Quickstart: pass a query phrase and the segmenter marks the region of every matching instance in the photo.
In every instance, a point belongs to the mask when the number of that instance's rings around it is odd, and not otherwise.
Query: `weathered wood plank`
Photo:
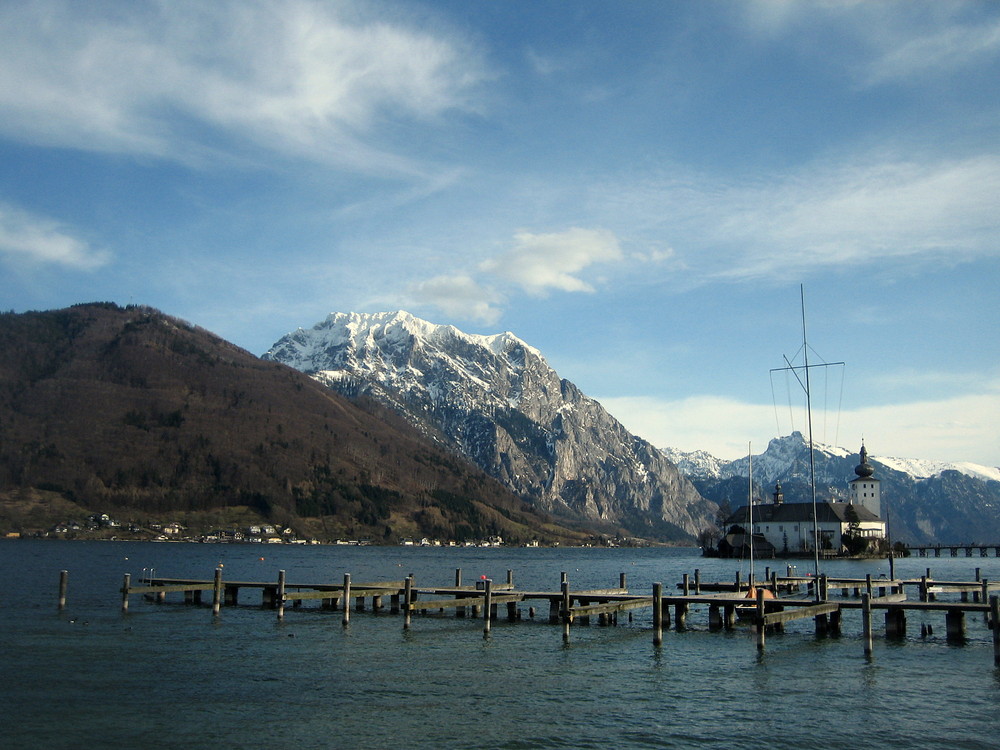
[[[213,590],[214,586],[213,582],[203,582],[205,583],[193,584],[159,585],[145,586],[130,586],[128,590],[128,594],[143,594],[147,593],[199,591]]]
[[[413,611],[475,606],[485,606],[485,596],[477,596],[475,597],[460,597],[452,599],[428,600],[417,600],[411,603],[410,608]],[[507,595],[491,595],[491,601],[493,605],[524,601],[520,594],[509,594]]]
[[[832,613],[840,610],[840,604],[836,602],[828,602],[814,605],[798,607],[778,612],[765,613],[763,618],[765,625],[770,625]]]
[[[571,607],[569,613],[572,618],[579,617],[597,615],[604,613],[619,612],[638,608],[653,607],[653,596],[638,596],[631,600],[607,602],[605,603]]]

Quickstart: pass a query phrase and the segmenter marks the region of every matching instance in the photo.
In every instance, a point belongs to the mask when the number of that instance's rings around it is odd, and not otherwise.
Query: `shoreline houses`
[[[855,469],[856,477],[849,482],[849,502],[816,502],[816,528],[820,550],[828,554],[863,554],[878,550],[886,541],[886,523],[880,516],[881,507],[880,480],[874,477],[874,469],[868,461],[866,448],[862,445],[860,452],[860,462]],[[795,556],[814,553],[813,503],[809,502],[785,503],[781,486],[778,481],[770,503],[753,502],[753,552],[756,557]],[[723,557],[748,557],[750,552],[750,537],[747,531],[750,514],[748,505],[739,508],[725,520],[726,533],[718,543],[718,554]]]

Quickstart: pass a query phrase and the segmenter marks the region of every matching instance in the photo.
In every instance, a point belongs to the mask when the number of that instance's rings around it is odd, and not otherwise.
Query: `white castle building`
[[[844,548],[844,536],[855,523],[855,534],[874,540],[886,538],[886,523],[880,517],[880,481],[874,477],[874,468],[868,463],[866,448],[862,445],[860,452],[860,463],[855,469],[856,478],[849,482],[849,502],[818,502],[816,509],[816,525],[820,549],[836,553]],[[772,503],[755,503],[752,509],[754,556],[763,557],[786,554],[798,555],[814,551],[813,503],[785,503],[780,482],[776,485]],[[728,557],[748,556],[750,539],[746,531],[750,521],[749,506],[743,506],[735,511],[726,521],[726,528],[730,530],[719,543],[719,554]]]

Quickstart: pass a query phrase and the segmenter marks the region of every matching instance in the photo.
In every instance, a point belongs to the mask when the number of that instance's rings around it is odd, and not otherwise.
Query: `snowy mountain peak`
[[[452,326],[431,324],[402,311],[373,314],[334,313],[309,330],[300,329],[280,339],[263,358],[284,362],[348,396],[365,395],[391,407],[434,439],[454,449],[543,510],[596,522],[615,532],[625,528],[666,540],[693,539],[716,511],[657,449],[631,434],[596,402],[553,371],[539,351],[508,332],[490,335],[467,334]]]
[[[524,351],[543,361],[541,353],[509,332],[488,335],[466,334],[453,326],[435,324],[416,317],[404,310],[366,314],[333,312],[309,330],[300,328],[280,340],[264,355],[264,359],[276,359],[305,372],[331,371],[331,355],[339,352],[341,364],[346,366],[357,362],[358,354],[381,350],[383,362],[404,357],[415,348],[443,351],[456,345],[485,350],[494,356],[514,356],[512,361],[523,360]]]

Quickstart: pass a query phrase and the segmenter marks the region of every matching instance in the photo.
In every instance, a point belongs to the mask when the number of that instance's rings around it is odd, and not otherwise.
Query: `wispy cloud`
[[[881,151],[815,161],[784,174],[764,175],[752,182],[737,183],[709,174],[683,175],[680,167],[666,176],[593,186],[588,202],[601,207],[620,224],[628,224],[636,234],[668,240],[675,256],[664,268],[676,277],[679,269],[686,283],[697,284],[719,279],[750,280],[766,277],[783,281],[796,280],[830,268],[869,268],[888,260],[927,261],[953,263],[1000,254],[995,238],[1000,232],[1000,217],[995,208],[995,196],[1000,194],[1000,159],[991,153],[957,160],[911,153],[906,159]]]
[[[0,203],[0,256],[21,263],[56,265],[74,269],[91,270],[105,265],[111,258],[107,251],[94,248],[87,242],[76,237],[54,220],[36,215],[16,207]]]
[[[480,263],[475,269],[415,282],[409,286],[406,295],[418,303],[434,306],[448,314],[489,324],[495,323],[502,314],[501,304],[509,297],[506,291],[542,296],[554,291],[570,293],[588,293],[596,291],[592,284],[582,278],[580,274],[593,265],[625,260],[617,237],[608,230],[575,227],[559,232],[537,234],[522,232],[515,235],[509,249]],[[640,255],[642,262],[659,261],[670,254],[655,250],[649,255]]]
[[[541,295],[550,290],[570,292],[594,292],[591,285],[579,277],[579,272],[596,263],[621,260],[623,256],[618,240],[613,233],[602,229],[585,229],[576,227],[561,232],[537,234],[523,232],[515,235],[513,246],[506,252],[481,264],[480,269],[514,284],[529,294]]]
[[[474,320],[490,325],[498,321],[502,312],[496,305],[502,298],[496,290],[483,286],[468,275],[445,275],[419,282],[411,286],[408,293],[416,304],[433,306],[448,315],[467,320]]]
[[[473,110],[476,88],[487,76],[476,51],[462,41],[389,21],[366,20],[363,6],[307,0],[183,2],[117,5],[115,13],[101,13],[102,6],[55,0],[0,5],[0,130],[8,136],[40,144],[154,156],[187,161],[214,150],[229,154],[256,147],[359,170],[413,173],[426,168],[380,144],[377,132],[384,122],[433,120],[449,110]]]
[[[908,38],[898,39],[896,43],[883,50],[867,67],[865,74],[867,84],[874,85],[892,81],[902,82],[922,80],[928,75],[949,75],[977,64],[985,58],[997,56],[1000,52],[1000,21],[985,23],[951,23]]]

